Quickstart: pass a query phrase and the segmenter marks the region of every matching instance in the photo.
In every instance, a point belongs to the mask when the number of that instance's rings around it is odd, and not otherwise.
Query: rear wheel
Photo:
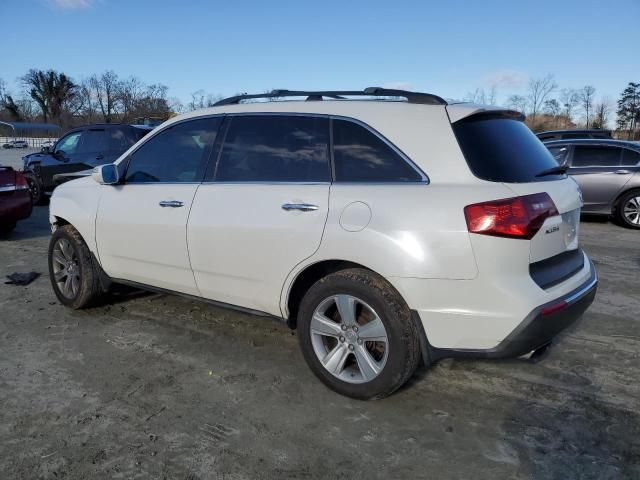
[[[41,183],[35,175],[27,173],[25,173],[24,176],[28,184],[31,193],[32,199],[32,203],[35,205],[40,205],[43,201],[43,191]]]
[[[616,218],[620,224],[628,228],[640,229],[640,190],[635,190],[625,194],[620,198],[616,212]]]
[[[73,309],[81,309],[95,304],[105,293],[100,284],[100,266],[96,264],[85,242],[75,228],[70,225],[64,225],[56,230],[51,237],[48,254],[50,279],[54,292],[61,303]]]
[[[328,275],[312,286],[301,302],[298,317],[299,340],[304,357],[311,369],[319,379],[336,392],[358,399],[382,398],[389,395],[403,384],[414,372],[420,360],[418,333],[407,305],[391,285],[378,275],[363,269],[348,269]]]

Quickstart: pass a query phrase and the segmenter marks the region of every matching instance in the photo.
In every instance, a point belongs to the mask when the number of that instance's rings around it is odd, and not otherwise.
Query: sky
[[[434,93],[447,98],[461,99],[477,88],[489,89],[495,85],[502,104],[511,93],[524,93],[528,79],[553,74],[558,87],[578,88],[588,84],[595,86],[597,97],[607,96],[615,100],[629,81],[640,81],[640,58],[637,35],[640,18],[640,0],[575,0],[394,1],[318,0],[314,1],[118,0],[0,0],[2,55],[0,74],[14,94],[20,90],[19,77],[31,68],[61,70],[76,80],[112,69],[121,77],[136,76],[146,83],[161,83],[169,86],[169,96],[188,102],[193,91],[202,90],[215,95],[229,96],[241,92],[259,93],[275,88],[302,89],[359,89],[371,86],[399,87]]]

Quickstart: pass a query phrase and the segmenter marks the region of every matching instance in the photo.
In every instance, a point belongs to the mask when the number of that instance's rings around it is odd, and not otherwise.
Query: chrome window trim
[[[430,179],[405,153],[394,144],[375,129],[363,121],[355,118],[340,115],[330,114],[295,112],[233,112],[224,114],[229,117],[240,116],[292,116],[313,117],[333,119],[346,121],[354,123],[364,128],[381,140],[399,156],[415,171],[420,175],[421,180],[415,181],[393,181],[387,182],[383,181],[375,182],[345,182],[337,180],[330,182],[340,184],[394,184],[398,185],[409,184],[430,184]],[[286,184],[297,184],[305,182],[279,182]],[[264,182],[232,182],[235,183],[266,183]],[[223,182],[217,182],[214,180],[202,183],[225,183]],[[265,182],[269,184],[274,182]]]

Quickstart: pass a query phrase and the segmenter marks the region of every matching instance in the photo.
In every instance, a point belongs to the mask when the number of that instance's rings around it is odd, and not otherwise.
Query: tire
[[[316,282],[307,292],[301,302],[298,314],[298,338],[303,355],[311,370],[326,386],[343,395],[362,400],[384,398],[402,386],[414,373],[421,359],[418,332],[409,308],[396,290],[382,277],[366,269],[354,268],[333,273]],[[345,318],[352,317],[350,321],[344,321],[340,311],[347,312]],[[349,314],[355,306],[355,316]]]
[[[16,226],[16,222],[15,221],[11,222],[0,223],[0,238],[5,237],[7,237],[12,233]]]
[[[39,179],[34,175],[30,173],[25,173],[24,176],[29,186],[32,198],[33,205],[38,205],[42,204],[44,199],[43,188],[41,183]]]
[[[640,229],[640,190],[632,190],[622,195],[619,200],[615,212],[615,216],[618,223],[627,228],[636,229]]]
[[[53,290],[60,302],[64,305],[73,309],[82,309],[96,304],[106,293],[100,283],[101,268],[94,260],[86,244],[77,230],[72,225],[65,225],[56,229],[51,238],[48,251],[49,274]]]

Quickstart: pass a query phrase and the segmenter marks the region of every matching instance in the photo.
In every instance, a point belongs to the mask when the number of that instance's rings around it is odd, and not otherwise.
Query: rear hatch
[[[490,111],[472,114],[453,123],[453,129],[472,173],[481,180],[500,183],[513,192],[514,202],[491,203],[491,199],[486,203],[490,206],[470,212],[477,216],[484,212],[517,215],[524,210],[530,221],[529,229],[525,232],[491,229],[479,233],[517,238],[530,241],[530,254],[531,274],[538,284],[546,288],[558,283],[582,267],[584,259],[578,248],[579,221],[582,198],[577,184],[565,175],[552,155],[523,122],[523,118],[518,112],[504,111]],[[535,275],[538,270],[543,270],[542,280]],[[486,224],[489,220],[485,217],[482,221]],[[465,208],[468,224],[469,215]]]

